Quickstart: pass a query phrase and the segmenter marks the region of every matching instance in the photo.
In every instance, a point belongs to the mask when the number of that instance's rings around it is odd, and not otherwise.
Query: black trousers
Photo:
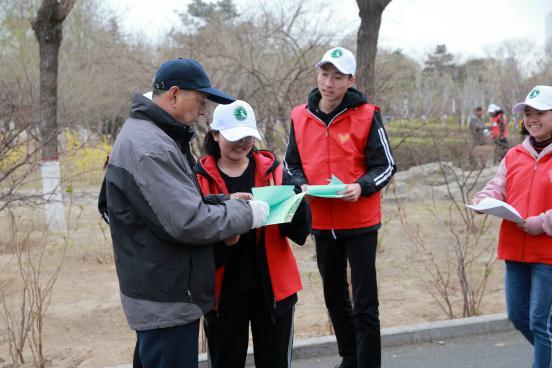
[[[294,306],[282,316],[273,321],[268,311],[262,290],[258,289],[254,291],[237,293],[231,296],[227,295],[224,300],[224,317],[218,317],[215,311],[209,312],[204,319],[204,326],[208,341],[208,356],[211,368],[244,368],[246,359],[249,336],[249,325],[250,321],[253,340],[255,367],[260,368],[286,368],[291,366],[291,356],[293,341],[293,320]]]
[[[324,231],[315,235],[318,268],[322,278],[325,301],[335,332],[337,341],[339,354],[343,357],[343,367],[371,368],[381,367],[381,351],[379,309],[375,261],[376,257],[377,231],[373,231],[365,234],[335,239],[330,231]],[[353,300],[352,304],[349,294],[347,276],[347,259],[351,269],[351,279]]]
[[[198,364],[198,349],[199,319],[188,324],[174,327],[142,331],[136,331],[137,335],[137,343],[135,349],[133,363],[133,368],[177,368],[181,367],[192,368],[197,368]]]

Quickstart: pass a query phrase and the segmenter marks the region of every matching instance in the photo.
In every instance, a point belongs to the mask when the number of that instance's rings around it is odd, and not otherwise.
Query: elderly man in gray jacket
[[[172,59],[162,64],[156,73],[152,100],[140,95],[133,96],[131,111],[114,144],[108,163],[104,187],[107,207],[105,215],[110,225],[123,309],[130,328],[137,331],[138,341],[134,365],[149,368],[197,367],[199,318],[213,306],[215,269],[211,243],[236,236],[263,225],[268,214],[268,206],[264,202],[222,198],[215,204],[208,204],[201,194],[193,170],[193,158],[190,152],[189,141],[193,134],[191,126],[205,112],[205,98],[221,103],[231,103],[234,99],[213,88],[204,70],[198,62],[188,59]]]
[[[473,113],[470,117],[469,121],[470,141],[471,146],[474,147],[480,145],[484,145],[486,142],[484,131],[485,133],[485,126],[482,120],[483,109],[480,105],[474,109]]]

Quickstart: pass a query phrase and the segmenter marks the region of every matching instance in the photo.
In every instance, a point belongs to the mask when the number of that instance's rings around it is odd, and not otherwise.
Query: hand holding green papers
[[[252,188],[252,193],[255,199],[264,201],[268,203],[270,208],[270,212],[265,225],[269,225],[283,223],[291,222],[292,219],[302,199],[306,195],[327,198],[339,198],[343,196],[337,193],[344,190],[346,185],[341,182],[337,177],[333,176],[328,185],[308,185],[306,191],[299,194],[294,193],[294,186],[290,185],[259,187]]]
[[[306,194],[313,196],[327,198],[340,198],[343,196],[338,193],[344,190],[346,186],[343,182],[334,175],[332,175],[328,185],[307,185]]]

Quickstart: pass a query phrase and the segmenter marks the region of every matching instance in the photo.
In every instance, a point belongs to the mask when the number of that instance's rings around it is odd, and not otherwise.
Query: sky
[[[552,0],[392,0],[384,11],[380,30],[379,45],[391,49],[399,49],[416,58],[422,58],[433,50],[437,44],[446,44],[448,49],[454,54],[460,54],[465,57],[486,56],[503,41],[515,39],[528,39],[540,47],[544,47],[545,16],[552,11]],[[175,11],[185,11],[189,0],[107,0],[119,12],[124,29],[129,32],[142,35],[152,40],[156,40],[173,26],[178,26],[179,18]],[[326,1],[327,6],[326,11],[335,14],[337,19],[345,24],[345,28],[354,33],[360,23],[356,0],[342,0],[340,1]],[[254,0],[233,0],[240,10],[253,7],[258,3]]]

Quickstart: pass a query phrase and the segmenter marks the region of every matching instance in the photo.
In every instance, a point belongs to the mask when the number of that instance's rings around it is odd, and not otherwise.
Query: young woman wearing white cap
[[[205,316],[205,329],[208,340],[208,356],[212,367],[244,367],[247,353],[250,322],[253,338],[255,367],[289,367],[291,363],[294,306],[297,300],[297,293],[301,288],[301,282],[296,262],[286,237],[299,244],[304,244],[310,229],[310,217],[308,206],[303,202],[299,207],[291,223],[266,226],[258,230],[215,244],[214,251],[216,267],[215,289],[216,295],[216,308]],[[252,187],[286,184],[289,180],[272,152],[256,149],[254,145],[255,139],[261,139],[256,127],[255,115],[250,105],[243,101],[237,101],[228,105],[219,105],[214,112],[210,131],[206,136],[204,150],[207,155],[201,158],[195,168],[200,186],[207,200],[220,200],[215,194],[237,193],[244,199],[250,199]]]
[[[550,287],[552,283],[552,92],[552,86],[537,86],[528,93],[526,100],[514,106],[513,112],[524,112],[523,124],[529,135],[522,143],[510,149],[500,164],[496,176],[486,184],[483,190],[477,193],[472,202],[476,204],[488,197],[505,201],[514,207],[525,219],[523,223],[519,224],[504,220],[501,225],[498,248],[498,257],[506,261],[506,300],[509,319],[534,347],[534,368],[552,367],[552,295]]]

